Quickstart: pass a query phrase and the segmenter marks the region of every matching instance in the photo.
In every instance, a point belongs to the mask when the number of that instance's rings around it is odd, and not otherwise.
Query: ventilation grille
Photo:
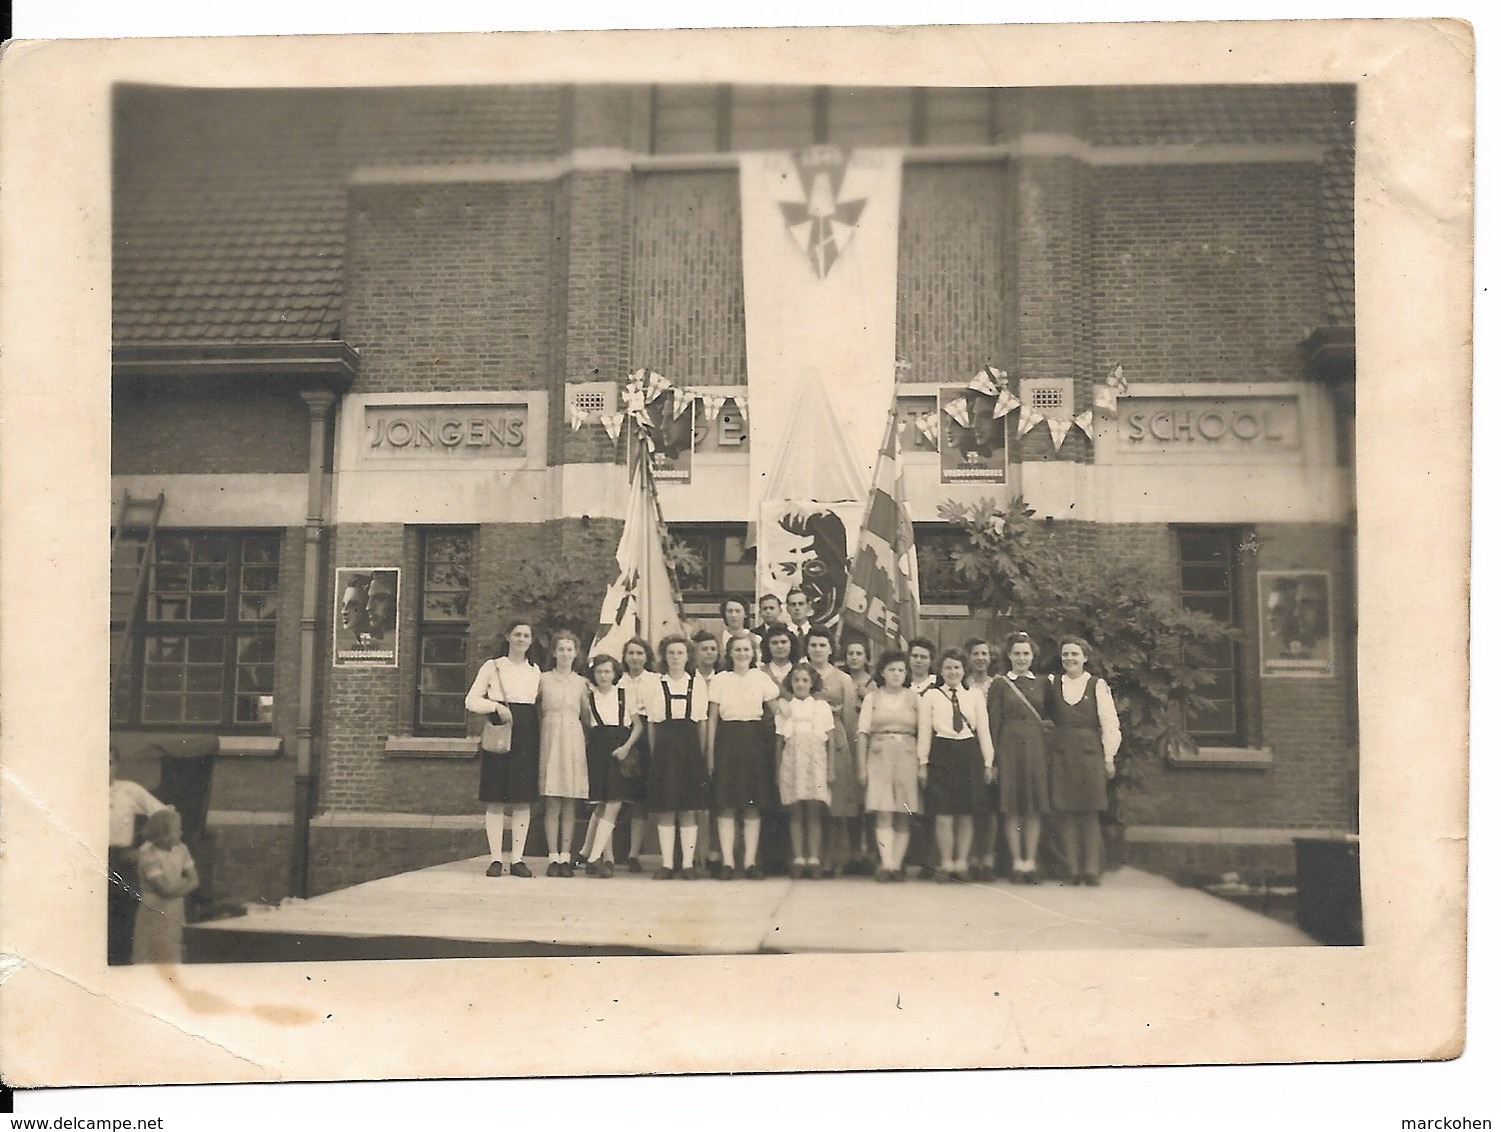
[[[582,412],[592,414],[603,413],[605,409],[605,396],[603,391],[595,390],[588,390],[584,391],[574,391],[573,402],[576,408]]]
[[[1063,392],[1061,388],[1036,388],[1031,396],[1034,408],[1040,412],[1056,411],[1063,408]]]

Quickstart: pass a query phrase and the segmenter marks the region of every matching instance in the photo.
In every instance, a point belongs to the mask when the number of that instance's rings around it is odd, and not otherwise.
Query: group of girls
[[[491,859],[487,876],[532,876],[523,858],[534,802],[543,799],[549,877],[614,875],[614,830],[625,808],[631,819],[627,868],[639,873],[648,822],[654,819],[662,857],[656,879],[763,878],[763,821],[774,824],[769,848],[794,879],[867,872],[883,883],[905,880],[909,854],[939,880],[993,880],[997,828],[1004,828],[1014,883],[1037,883],[1036,855],[1044,817],[1057,823],[1069,883],[1098,884],[1100,873],[1099,813],[1121,736],[1108,686],[1083,670],[1089,646],[1075,637],[1061,643],[1062,675],[1053,681],[1032,673],[1035,645],[1023,632],[1006,639],[1007,672],[991,677],[989,646],[978,640],[940,654],[927,639],[871,661],[864,640],[846,642],[842,668],[834,664],[834,637],[821,626],[762,625],[758,635],[745,628],[745,606],[731,599],[724,604],[725,632],[666,636],[655,649],[639,637],[626,642],[621,659],[595,655],[579,675],[579,641],[567,630],[553,634],[549,669],[531,664],[532,626],[519,622],[508,628],[502,654],[483,664],[466,700],[467,709],[512,727],[509,753],[481,752],[480,792]],[[594,803],[581,854],[573,854],[578,803]],[[931,817],[931,845],[912,850],[915,817]]]

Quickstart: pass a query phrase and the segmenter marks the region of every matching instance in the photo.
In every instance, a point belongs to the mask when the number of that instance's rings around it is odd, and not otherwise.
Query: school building
[[[778,414],[747,367],[739,154],[827,145],[900,151],[895,336],[908,505],[918,533],[925,626],[945,644],[981,629],[945,561],[956,534],[938,519],[943,501],[1024,496],[1081,572],[1135,560],[1179,587],[1184,602],[1245,630],[1222,654],[1214,708],[1195,723],[1198,750],[1178,752],[1154,779],[1153,822],[1127,830],[1127,858],[1159,867],[1291,865],[1293,838],[1357,829],[1354,445],[1353,90],[1312,86],[984,89],[514,86],[344,90],[214,90],[121,85],[115,101],[112,499],[131,503],[113,566],[123,595],[112,610],[114,735],[127,756],[148,740],[217,745],[208,819],[216,894],[244,902],[320,891],[483,852],[474,732],[461,701],[486,647],[513,613],[569,615],[592,627],[613,563],[627,491],[621,450],[604,427],[629,372],[646,368],[700,394],[691,447],[659,489],[671,533],[697,554],[681,579],[690,614],[709,615],[719,595],[756,590],[754,551],[747,549],[750,417]],[[980,457],[951,452],[943,408],[986,366],[1005,374],[1024,410],[1003,416]],[[1119,364],[1128,383],[1113,421],[1091,411],[1097,384]],[[833,405],[861,390],[831,382]]]

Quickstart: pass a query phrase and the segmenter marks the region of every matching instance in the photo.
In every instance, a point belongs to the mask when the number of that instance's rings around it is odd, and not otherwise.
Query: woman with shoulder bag
[[[485,827],[492,860],[485,875],[499,878],[509,869],[511,875],[522,879],[533,875],[523,859],[531,820],[531,806],[538,799],[540,734],[537,701],[541,671],[528,657],[533,641],[532,625],[522,620],[508,626],[504,640],[496,643],[495,656],[482,664],[464,703],[468,711],[487,718],[480,745],[481,772],[478,797],[486,804]],[[510,853],[503,852],[503,838],[508,818],[512,837]]]

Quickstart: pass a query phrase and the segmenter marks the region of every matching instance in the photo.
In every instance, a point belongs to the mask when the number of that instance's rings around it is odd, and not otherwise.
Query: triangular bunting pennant
[[[1032,406],[1023,406],[1019,417],[1018,428],[1018,436],[1025,435],[1038,425],[1042,423],[1046,418]]]
[[[625,414],[618,413],[602,414],[600,418],[601,423],[612,442],[618,440]]]
[[[936,411],[931,411],[921,415],[914,420],[914,425],[919,433],[929,442],[936,447],[939,440],[940,417]]]
[[[969,389],[988,397],[999,397],[1000,393],[991,370],[987,367],[976,374],[968,385]]]
[[[570,423],[573,431],[578,432],[587,419],[589,412],[576,403],[570,406],[569,411]]]
[[[1061,419],[1047,418],[1046,422],[1056,451],[1060,449],[1063,442],[1072,427],[1074,422],[1066,418]]]
[[[724,394],[700,394],[700,398],[704,404],[704,416],[707,421],[717,421],[728,399]]]
[[[1003,389],[998,396],[992,415],[994,419],[998,419],[1021,407],[1021,401],[1008,389]]]
[[[678,419],[697,397],[684,388],[674,388],[673,393],[674,399],[672,415],[674,419]]]
[[[964,396],[954,398],[943,406],[944,411],[963,428],[971,428],[971,420],[968,402]]]
[[[1093,438],[1093,411],[1085,411],[1074,418],[1073,422],[1092,442]]]

